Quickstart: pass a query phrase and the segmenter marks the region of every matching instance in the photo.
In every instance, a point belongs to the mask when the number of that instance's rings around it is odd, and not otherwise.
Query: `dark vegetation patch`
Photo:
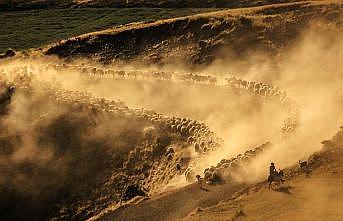
[[[160,8],[191,8],[195,7],[204,8],[238,8],[245,7],[258,6],[272,4],[294,2],[303,1],[301,0],[239,0],[241,1],[233,0],[91,0],[87,1],[79,0],[42,0],[38,1],[28,0],[0,0],[0,10],[22,10],[35,9],[58,8],[92,7],[100,8],[101,7],[129,8],[147,7]]]
[[[275,5],[237,10],[230,10],[167,20],[138,25],[134,24],[72,38],[61,42],[47,49],[44,54],[51,55],[57,55],[61,58],[89,57],[104,63],[115,62],[119,60],[130,61],[143,61],[147,63],[162,64],[170,61],[193,64],[210,64],[217,58],[221,56],[244,59],[253,52],[259,51],[273,55],[279,55],[297,39],[304,30],[318,21],[340,25],[342,24],[342,9],[341,4],[294,3],[294,4]]]
[[[101,30],[115,26],[133,22],[146,21],[151,21],[168,18],[184,16],[203,12],[207,12],[216,9],[170,9],[148,8],[128,8],[124,9],[114,8],[84,8],[82,9],[62,9],[40,10],[14,11],[0,13],[0,53],[4,52],[9,48],[16,50],[23,50],[35,47],[39,47],[49,43],[55,42],[64,39],[82,34]]]

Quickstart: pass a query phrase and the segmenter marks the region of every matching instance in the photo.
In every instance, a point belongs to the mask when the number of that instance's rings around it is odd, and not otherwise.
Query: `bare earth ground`
[[[270,220],[276,220],[283,221],[292,220],[296,221],[307,220],[342,220],[343,212],[341,209],[343,205],[343,192],[342,188],[343,180],[342,176],[343,172],[343,162],[342,149],[327,151],[323,160],[323,165],[317,169],[308,177],[304,174],[299,175],[290,180],[287,180],[284,186],[285,188],[278,191],[270,191],[265,186],[257,188],[253,186],[247,189],[244,194],[234,200],[224,201],[217,205],[196,213],[181,220],[233,220],[238,210],[242,210],[244,214],[236,219],[239,220],[251,220],[255,221]]]
[[[342,189],[343,179],[343,149],[340,148],[336,149],[327,149],[317,153],[318,158],[314,164],[315,166],[308,177],[303,173],[299,172],[297,166],[287,170],[291,175],[281,187],[275,191],[269,190],[266,182],[249,185],[239,184],[228,184],[216,186],[206,186],[208,191],[201,190],[197,184],[190,185],[176,191],[172,191],[145,201],[137,205],[128,206],[106,214],[101,216],[99,220],[181,220],[186,221],[240,220],[267,221],[278,220],[282,221],[295,220],[293,221],[310,220],[316,221],[325,220],[341,220],[343,216],[343,211],[339,209],[343,206],[343,193]]]
[[[207,207],[218,203],[225,198],[230,198],[233,193],[241,188],[243,184],[232,184],[213,186],[205,186],[206,190],[201,190],[198,184],[192,184],[183,188],[172,191],[159,196],[154,197],[137,205],[130,206],[118,209],[113,213],[108,213],[108,215],[101,216],[101,220],[114,220],[112,219],[123,221],[135,220],[139,221],[148,220],[156,221],[161,220],[173,220],[187,216],[190,213],[197,207]]]

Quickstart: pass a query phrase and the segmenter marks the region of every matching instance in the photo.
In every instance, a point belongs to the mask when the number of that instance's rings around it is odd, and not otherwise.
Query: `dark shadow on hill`
[[[45,55],[56,55],[62,58],[69,58],[90,57],[104,63],[110,63],[116,61],[138,61],[146,63],[163,64],[169,61],[194,64],[209,64],[223,56],[227,59],[243,59],[253,52],[260,51],[266,54],[270,54],[277,58],[286,47],[290,46],[310,23],[319,18],[326,23],[339,23],[342,18],[342,9],[339,4],[311,3],[300,3],[268,6],[246,10],[242,9],[240,13],[231,10],[187,17],[142,24],[135,24],[119,27],[113,29],[69,39],[50,47],[45,51]]]

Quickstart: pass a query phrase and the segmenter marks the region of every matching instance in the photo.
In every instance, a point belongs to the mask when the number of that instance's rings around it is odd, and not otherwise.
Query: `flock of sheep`
[[[250,150],[248,150],[243,153],[231,158],[227,159],[222,159],[216,166],[212,166],[210,167],[205,169],[203,175],[205,182],[209,184],[213,184],[222,182],[224,180],[233,180],[235,176],[239,175],[243,166],[246,165],[254,158],[258,155],[262,154],[267,149],[272,147],[272,144],[270,142],[266,142]],[[191,178],[191,174],[187,174],[186,178],[190,179]]]
[[[261,82],[256,82],[243,80],[235,77],[225,78],[230,87],[239,89],[243,89],[247,90],[251,94],[260,96],[264,98],[270,99],[274,98],[278,100],[283,107],[284,107],[288,114],[288,116],[285,120],[282,130],[284,133],[288,133],[292,132],[296,129],[298,122],[299,109],[297,103],[288,96],[286,92],[281,90],[279,87],[275,87]]]
[[[124,102],[92,97],[89,93],[78,91],[70,91],[57,87],[49,82],[35,82],[36,90],[41,90],[41,92],[47,94],[50,100],[60,105],[66,105],[75,110],[87,110],[99,113],[104,113],[112,115],[116,117],[134,118],[149,121],[155,126],[164,128],[178,134],[191,145],[193,145],[196,152],[200,154],[208,152],[213,150],[217,147],[222,145],[223,141],[222,139],[218,138],[216,134],[210,130],[208,126],[203,123],[191,119],[175,117],[169,117],[155,112],[155,111],[142,108],[140,109],[131,109],[126,106]],[[10,75],[17,76],[14,80],[14,86],[23,89],[28,89],[31,82],[34,78],[34,75],[30,74],[26,74],[27,67],[23,67],[13,71]]]
[[[185,74],[165,72],[166,71],[151,71],[129,70],[127,71],[108,68],[80,65],[60,64],[62,65],[57,65],[49,66],[59,71],[74,71],[82,74],[82,76],[86,76],[90,78],[99,79],[107,79],[146,80],[158,80],[173,81],[179,83],[193,83],[218,86],[219,79],[214,76],[189,73]],[[288,116],[285,120],[281,131],[286,134],[294,131],[297,127],[299,110],[296,102],[289,97],[286,92],[277,87],[260,82],[248,81],[234,77],[228,77],[230,78],[225,78],[226,82],[225,86],[237,89],[245,89],[251,94],[260,96],[267,99],[273,98],[277,99],[287,112]]]
[[[124,79],[131,80],[129,79],[140,80],[161,80],[181,82],[196,83],[208,84],[217,85],[217,78],[213,76],[208,75],[192,74],[194,73],[182,74],[174,73],[162,71],[153,71],[131,70],[118,70],[110,68],[95,67],[93,66],[79,65],[61,64],[59,65],[49,65],[45,68],[53,68],[57,71],[73,71],[79,73],[83,76],[88,76],[89,78],[102,79]]]
[[[78,91],[69,91],[55,86],[48,82],[39,81],[35,86],[44,93],[48,94],[49,99],[61,105],[66,105],[76,110],[85,110],[112,115],[116,117],[135,118],[150,121],[155,127],[161,127],[179,135],[184,141],[193,146],[199,157],[195,162],[200,160],[204,154],[215,150],[223,146],[223,140],[210,130],[208,126],[203,123],[191,119],[175,117],[169,117],[151,110],[142,109],[132,109],[126,106],[124,102],[92,97],[89,93]],[[134,80],[154,80],[173,81],[179,83],[192,83],[216,86],[223,86],[218,84],[218,79],[214,76],[195,74],[178,74],[159,71],[127,71],[82,65],[60,64],[47,64],[39,67],[35,67],[35,73],[43,73],[52,69],[58,73],[69,72],[74,72],[78,73],[83,77],[95,79],[111,79],[115,80],[119,79]],[[286,109],[288,116],[281,130],[286,134],[295,130],[297,125],[298,109],[297,104],[284,92],[277,87],[258,82],[246,81],[235,77],[225,78],[226,82],[225,87],[237,89],[244,89],[255,95],[267,98],[275,98],[279,100],[281,105]],[[204,172],[204,176],[207,182],[214,182],[219,177],[223,175],[223,171],[230,171],[263,151],[263,150],[271,144],[267,143],[230,159],[224,159],[215,167],[208,168]],[[13,81],[15,87],[27,89],[35,77],[30,66],[22,66],[19,68],[11,69],[12,73],[5,73],[13,76],[17,76]],[[190,180],[194,179],[194,167],[195,164],[188,167],[185,172],[186,179]]]

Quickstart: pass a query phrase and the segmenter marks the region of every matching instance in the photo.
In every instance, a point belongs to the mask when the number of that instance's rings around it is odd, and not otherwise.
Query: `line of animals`
[[[239,154],[235,157],[234,157],[227,159],[223,159],[215,166],[213,166],[204,170],[204,178],[206,182],[210,184],[214,184],[220,182],[225,179],[226,180],[233,180],[235,175],[237,175],[241,173],[242,166],[243,166],[249,163],[252,159],[261,154],[268,149],[272,148],[272,144],[270,142],[266,142],[252,149],[248,150],[241,154]]]
[[[155,126],[162,127],[180,135],[185,141],[194,146],[194,150],[199,154],[204,154],[217,148],[223,145],[223,140],[218,137],[215,133],[211,131],[207,125],[192,119],[176,117],[169,117],[155,112],[155,111],[142,108],[138,109],[131,109],[125,105],[124,101],[117,101],[93,97],[87,92],[65,90],[54,85],[50,82],[40,82],[40,84],[36,81],[35,86],[40,85],[35,89],[38,90],[42,90],[43,93],[49,94],[49,99],[54,100],[57,104],[66,105],[76,110],[87,110],[95,112],[101,112],[113,115],[117,117],[136,118],[146,120],[152,122]],[[13,80],[13,86],[28,90],[32,82],[35,78],[35,75],[29,74],[25,74],[25,67],[23,72],[19,69],[15,70],[9,75],[16,76]],[[7,84],[10,85],[9,81]]]
[[[179,74],[163,72],[135,71],[111,70],[104,70],[92,67],[82,67],[82,73],[87,75],[88,77],[98,79],[105,79],[150,80],[163,80],[174,81],[184,83],[193,83],[213,85],[217,85],[218,81],[216,77],[210,76],[204,76],[196,74]],[[225,78],[227,83],[226,86],[236,89],[245,89],[250,93],[268,99],[274,98],[278,100],[282,106],[286,109],[288,116],[285,120],[282,129],[281,127],[282,134],[287,135],[295,130],[298,124],[299,107],[295,101],[288,97],[286,92],[277,87],[259,82],[248,81],[234,77]],[[209,168],[204,171],[204,180],[209,183],[214,183],[219,181],[221,177],[225,176],[227,180],[228,178],[227,172],[242,165],[253,156],[248,153],[258,153],[265,147],[270,146],[266,144],[262,144],[259,148],[250,150],[246,152],[249,156],[241,158],[239,154],[237,158],[233,158],[233,163],[228,167],[215,167]],[[186,180],[192,182],[195,175],[197,164],[202,159],[197,159],[186,170],[185,174]],[[195,149],[197,152],[200,148],[203,152],[207,152],[206,141],[203,140],[201,143],[195,143]],[[195,137],[189,137],[187,142],[192,143]],[[205,129],[200,129],[200,134],[208,133]],[[178,125],[181,127],[181,131],[184,131],[182,125]],[[174,124],[171,129],[175,129],[176,125]]]
[[[166,117],[151,110],[139,109],[130,109],[121,101],[111,101],[104,99],[91,97],[89,93],[76,91],[68,91],[58,88],[54,88],[50,85],[44,88],[57,103],[70,105],[76,108],[85,108],[94,111],[100,112],[105,112],[130,118],[134,117],[141,118],[148,120],[159,126],[163,126],[172,131],[179,134],[190,144],[194,146],[194,150],[201,155],[212,151],[223,145],[223,140],[221,139],[204,124],[190,119],[175,117]],[[57,64],[49,64],[39,67],[21,66],[11,71],[22,78],[27,78],[32,76],[32,69],[37,73],[43,73],[52,69],[59,73],[63,73],[63,71],[80,73],[82,77],[101,79],[154,80],[163,80],[174,81],[184,83],[196,83],[213,85],[217,85],[218,81],[216,77],[193,74],[177,74],[157,71],[153,72],[149,71],[128,71],[109,69],[104,69],[96,67],[83,65]],[[255,95],[258,95],[265,98],[278,98],[289,114],[282,129],[283,133],[289,133],[295,130],[297,125],[298,109],[297,104],[287,96],[287,94],[276,87],[258,82],[247,81],[233,77],[225,79],[227,83],[225,86],[236,89],[244,89]],[[262,144],[259,149],[247,151],[245,157],[238,156],[228,163],[209,168],[203,172],[207,183],[215,181],[218,174],[222,174],[222,169],[233,168],[260,152],[263,148],[270,145]],[[187,181],[193,177],[193,169],[197,163],[188,167],[185,173]],[[200,160],[201,156],[193,161],[196,162]],[[5,72],[0,69],[0,72]],[[21,82],[24,82],[21,78]]]
[[[281,129],[284,134],[289,133],[294,131],[298,125],[299,109],[297,103],[288,96],[286,92],[281,90],[279,87],[270,85],[260,82],[249,81],[241,79],[234,77],[225,78],[225,79],[230,87],[239,89],[243,89],[247,90],[251,94],[260,96],[268,99],[273,98],[277,99],[280,103],[286,110],[289,116],[285,119],[283,127]]]
[[[46,69],[52,68],[58,71],[72,71],[81,73],[81,76],[86,76],[90,78],[101,79],[111,79],[118,80],[116,79],[137,80],[155,80],[174,81],[180,83],[192,83],[219,86],[219,81],[216,76],[187,73],[173,73],[162,71],[151,71],[131,70],[127,71],[108,68],[89,66],[83,64],[79,65],[73,65],[63,63],[65,64],[55,64],[47,65]],[[298,122],[299,109],[297,103],[287,95],[287,93],[279,88],[271,85],[260,82],[249,81],[233,77],[224,78],[226,82],[225,86],[235,89],[245,89],[251,94],[260,96],[267,99],[273,98],[277,99],[288,114],[288,117],[284,120],[284,124],[281,129],[283,134],[287,134],[292,132],[297,128]]]
[[[245,164],[249,163],[252,159],[261,154],[266,150],[272,148],[272,144],[269,142],[264,143],[242,153],[237,155],[237,156],[226,159],[222,159],[216,166],[212,166],[203,170],[203,178],[206,183],[210,185],[215,184],[235,179],[234,177],[242,172],[241,170]],[[196,176],[195,168],[191,167],[194,165],[190,165],[185,172],[186,181],[192,182]]]

